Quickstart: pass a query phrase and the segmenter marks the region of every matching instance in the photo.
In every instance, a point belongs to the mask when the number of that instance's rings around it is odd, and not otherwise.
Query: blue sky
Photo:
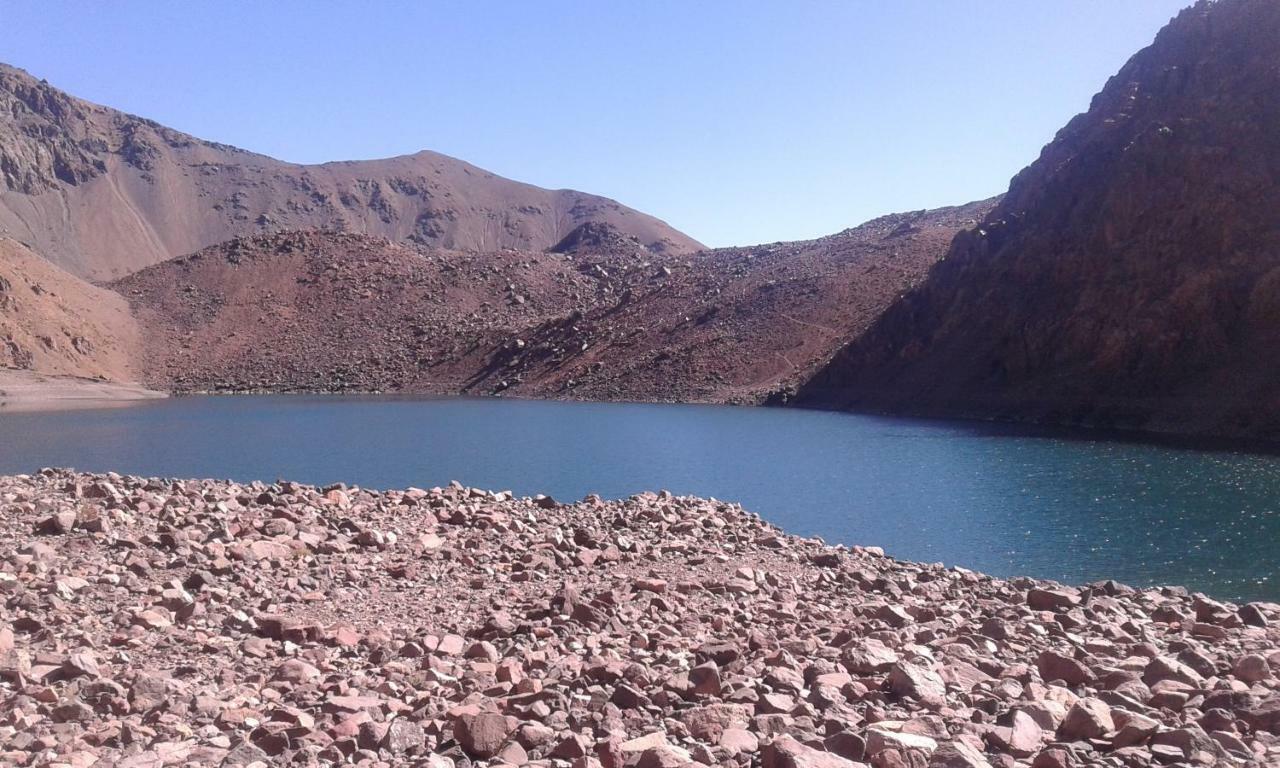
[[[641,1],[417,2],[61,2],[0,0],[0,58],[84,98],[142,115],[192,134],[298,162],[371,158],[434,149],[522,181],[607,195],[665,219],[700,240],[718,246],[820,236],[888,212],[959,203],[996,194],[1136,50],[1190,0],[903,0],[828,2]]]

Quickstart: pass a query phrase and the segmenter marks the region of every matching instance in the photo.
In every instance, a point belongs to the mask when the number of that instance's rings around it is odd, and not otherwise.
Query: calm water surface
[[[154,476],[345,482],[379,488],[440,485],[455,479],[469,485],[573,500],[591,492],[614,498],[653,488],[734,500],[790,531],[838,542],[879,545],[897,557],[959,565],[999,575],[1027,574],[1078,583],[1109,577],[1136,585],[1179,583],[1225,598],[1280,599],[1280,456],[1256,453],[1202,450],[955,423],[800,411],[721,407],[362,397],[184,397],[125,408],[68,412],[0,414],[0,473],[20,473],[51,465]]]

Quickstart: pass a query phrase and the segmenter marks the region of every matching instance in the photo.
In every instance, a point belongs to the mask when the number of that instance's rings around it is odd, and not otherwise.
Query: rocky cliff
[[[921,285],[901,299],[800,391],[798,402],[818,406],[1064,422],[1146,429],[1280,436],[1280,239],[1280,4],[1267,0],[1200,2],[1183,12],[1109,81],[1087,110],[1061,130],[1036,161],[1014,179],[1006,196],[975,231],[962,233]]]
[[[150,121],[77,99],[17,69],[0,64],[0,232],[22,241],[69,272],[96,280],[118,277],[159,261],[240,236],[290,229],[339,229],[453,249],[489,251],[512,246],[537,250],[553,246],[584,222],[604,222],[652,249],[682,254],[700,247],[697,242],[656,219],[608,199],[569,190],[548,190],[508,180],[456,159],[430,152],[374,161],[297,165],[192,137]]]

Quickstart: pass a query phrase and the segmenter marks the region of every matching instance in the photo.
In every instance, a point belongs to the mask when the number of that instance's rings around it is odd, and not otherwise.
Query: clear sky
[[[826,235],[884,213],[959,203],[996,194],[1138,49],[1189,0],[874,0],[759,2],[725,0],[352,2],[184,2],[0,0],[0,58],[83,98],[120,108],[190,133],[297,162],[374,158],[432,148],[514,179],[606,195],[655,215],[710,245],[746,244]]]

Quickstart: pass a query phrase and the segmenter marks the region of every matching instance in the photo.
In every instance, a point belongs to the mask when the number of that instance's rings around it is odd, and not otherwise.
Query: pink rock
[[[469,755],[480,758],[490,758],[496,755],[511,733],[511,727],[506,717],[495,713],[461,714],[453,720],[453,735]]]
[[[861,765],[834,754],[818,750],[800,743],[790,736],[780,736],[761,749],[761,768],[855,768]]]
[[[1047,650],[1041,653],[1037,660],[1037,667],[1043,680],[1047,681],[1061,680],[1072,686],[1082,685],[1093,680],[1093,674],[1085,665],[1073,658],[1051,650]]]
[[[1065,741],[1099,738],[1115,730],[1109,705],[1097,698],[1081,698],[1069,710],[1058,730],[1058,737]]]
[[[946,703],[946,687],[941,677],[936,672],[921,665],[909,662],[901,661],[892,666],[888,681],[890,689],[896,696],[914,699],[929,707],[940,707]]]
[[[928,764],[929,768],[991,768],[991,764],[982,752],[965,742],[958,740],[943,743],[932,755]]]
[[[719,746],[725,749],[731,754],[752,754],[759,750],[759,742],[756,736],[744,728],[731,727],[725,729],[721,734],[718,741]]]
[[[1272,673],[1267,659],[1259,654],[1249,654],[1238,659],[1233,667],[1233,674],[1239,679],[1247,683],[1253,683],[1272,678]]]

